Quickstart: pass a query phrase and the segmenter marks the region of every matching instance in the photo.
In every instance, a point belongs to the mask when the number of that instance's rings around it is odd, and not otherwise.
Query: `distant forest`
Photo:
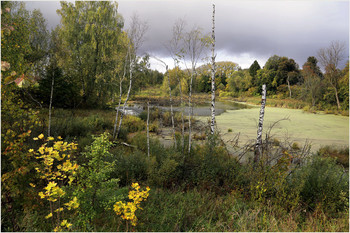
[[[93,2],[87,3],[77,2],[75,7],[70,3],[62,3],[62,8],[56,12],[62,17],[61,24],[49,33],[42,14],[39,10],[27,11],[23,2],[2,2],[2,47],[3,75],[5,84],[15,81],[25,90],[21,92],[25,99],[35,105],[49,105],[52,81],[54,79],[53,107],[78,108],[104,107],[117,99],[121,89],[127,89],[129,83],[127,79],[121,80],[129,75],[131,69],[124,69],[132,63],[133,81],[131,93],[150,87],[162,85],[164,92],[168,89],[168,81],[163,74],[155,70],[151,70],[149,63],[150,56],[146,55],[142,57],[137,56],[137,47],[132,43],[132,50],[128,49],[132,41],[130,31],[125,29],[123,19],[117,12],[117,5],[110,2]],[[344,44],[337,42],[331,42],[329,47],[320,49],[317,55],[310,56],[301,67],[291,58],[275,55],[269,58],[264,67],[256,61],[247,69],[241,69],[239,65],[231,61],[217,62],[216,79],[217,95],[237,97],[261,95],[261,85],[266,83],[268,96],[279,99],[290,98],[304,101],[312,108],[319,110],[331,109],[348,110],[349,106],[349,64],[344,68],[339,67],[340,62],[344,59]],[[180,58],[186,57],[186,51],[182,48],[186,42],[186,36],[192,32],[184,33],[183,43],[179,40],[178,50],[184,54],[176,54],[178,63],[174,69],[169,70],[172,95],[179,95],[179,87],[183,88],[183,93],[188,93],[191,71],[179,69]],[[196,68],[196,76],[193,80],[193,92],[210,92],[211,84],[210,71],[211,67],[209,63]],[[200,30],[196,35],[206,38]],[[131,53],[132,61],[125,58]],[[142,26],[143,22],[138,21],[138,26]],[[6,8],[12,10],[7,13]],[[122,95],[127,95],[125,90]]]

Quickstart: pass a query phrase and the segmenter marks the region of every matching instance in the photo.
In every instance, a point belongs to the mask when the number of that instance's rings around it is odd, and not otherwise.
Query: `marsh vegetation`
[[[215,62],[214,5],[212,21],[212,36],[207,36],[198,28],[187,29],[181,20],[175,23],[170,47],[175,68],[163,73],[149,68],[149,55],[139,56],[138,51],[142,44],[148,25],[137,16],[133,17],[129,29],[124,29],[124,22],[117,10],[117,4],[108,1],[82,2],[71,3],[62,2],[58,13],[63,20],[50,34],[40,10],[28,11],[21,2],[1,2],[2,49],[1,80],[1,231],[12,231],[241,231],[349,231],[349,155],[348,86],[348,64],[343,70],[327,58],[327,50],[321,50],[320,57],[325,68],[324,72],[319,68],[315,57],[309,57],[301,70],[292,58],[272,56],[262,69],[256,61],[249,69],[241,69],[235,62]],[[267,84],[267,95],[261,145],[256,141],[261,84]],[[209,44],[212,48],[212,62],[198,67],[197,63],[207,51]],[[190,69],[180,69],[180,63],[186,63]],[[252,158],[256,153],[259,144],[259,159]]]

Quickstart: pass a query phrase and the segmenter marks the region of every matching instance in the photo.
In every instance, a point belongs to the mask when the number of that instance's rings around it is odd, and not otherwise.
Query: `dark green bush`
[[[138,150],[133,151],[135,152],[130,153],[120,152],[115,155],[117,162],[117,166],[113,170],[111,176],[120,179],[120,185],[123,186],[129,185],[133,182],[139,182],[146,181],[148,176],[149,161],[146,154]]]
[[[335,159],[331,158],[323,158],[316,154],[309,163],[296,172],[295,177],[300,182],[304,182],[300,194],[302,201],[310,208],[314,210],[318,207],[322,207],[322,209],[331,212],[344,210],[348,208],[349,200],[349,180],[348,173],[343,170],[340,166],[336,164]]]

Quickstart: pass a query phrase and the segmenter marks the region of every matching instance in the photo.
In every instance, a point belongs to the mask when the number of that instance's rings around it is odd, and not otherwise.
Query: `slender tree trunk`
[[[180,78],[178,75],[176,67],[178,67],[176,63],[175,64],[175,73],[176,79],[177,79],[179,83],[180,95],[181,114],[182,128],[181,134],[182,146],[182,152],[184,152],[184,144],[185,146],[184,137],[185,125],[184,121],[183,100],[182,86]]]
[[[130,96],[132,84],[133,76],[133,65],[130,57],[130,63],[129,67],[130,77],[129,87],[126,100],[125,101],[123,107],[123,111],[120,117],[118,129],[116,136],[117,138],[119,135],[122,123],[123,118],[125,113],[125,109]]]
[[[49,111],[49,115],[48,130],[48,137],[52,136],[51,135],[51,121],[52,105],[53,96],[54,82],[54,76],[53,74],[52,79],[51,91],[50,98]]]
[[[215,125],[215,74],[216,70],[215,57],[215,4],[213,4],[213,8],[212,25],[212,63],[211,86],[212,91],[211,102],[211,117],[212,115],[211,124],[211,134],[214,135]]]
[[[175,130],[174,115],[173,110],[172,99],[171,88],[170,81],[170,77],[169,77],[170,75],[168,71],[168,67],[166,64],[166,69],[168,82],[169,92],[170,105],[171,115],[172,127],[173,131],[174,143],[176,148],[176,143]]]
[[[114,126],[113,137],[113,139],[115,139],[117,127],[119,112],[120,107],[121,103],[122,95],[122,83],[125,78],[126,70],[126,66],[124,66],[124,71],[123,76],[120,80],[119,89],[120,89],[118,105],[116,115]]]
[[[262,136],[263,124],[265,108],[266,98],[266,86],[267,85],[263,84],[262,89],[262,96],[261,107],[260,111],[258,128],[257,133],[257,143],[256,141],[254,160],[255,165],[258,164],[260,157],[261,159],[262,153]]]
[[[195,74],[195,72],[194,68],[193,68],[190,81],[189,99],[189,114],[188,112],[189,117],[188,122],[189,120],[189,138],[188,153],[190,153],[191,149],[191,125],[192,109],[192,101],[191,103],[192,92],[193,78]]]
[[[149,158],[150,156],[150,143],[149,128],[149,100],[147,103],[147,154]]]
[[[337,109],[340,110],[341,108],[339,99],[338,95],[338,91],[336,87],[334,87],[336,100],[337,102]]]
[[[120,92],[118,104],[116,115],[114,126],[113,137],[113,139],[115,139],[117,127],[118,118],[119,114],[120,104],[121,106],[122,92],[122,79],[120,82]]]
[[[292,98],[291,87],[290,88],[289,75],[287,78],[288,89],[289,91],[289,97]]]

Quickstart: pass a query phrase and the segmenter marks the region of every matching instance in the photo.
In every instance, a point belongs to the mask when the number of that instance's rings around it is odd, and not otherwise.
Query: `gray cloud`
[[[271,56],[275,54],[295,59],[300,66],[305,62],[308,56],[316,56],[319,49],[326,47],[334,40],[343,41],[346,45],[346,61],[349,55],[349,1],[275,1],[201,0],[155,0],[151,1],[143,0],[119,0],[119,12],[125,18],[125,28],[129,24],[131,15],[136,12],[141,18],[149,23],[149,30],[146,36],[146,40],[142,48],[143,52],[151,53],[166,59],[169,55],[164,45],[170,40],[174,22],[179,18],[185,18],[189,30],[194,25],[200,26],[206,34],[211,31],[212,2],[216,4],[216,44],[218,60],[232,59],[244,68],[248,67],[256,58],[262,67],[265,61]],[[27,2],[28,8],[40,8],[51,27],[59,22],[59,16],[54,12],[60,6],[58,2]]]

